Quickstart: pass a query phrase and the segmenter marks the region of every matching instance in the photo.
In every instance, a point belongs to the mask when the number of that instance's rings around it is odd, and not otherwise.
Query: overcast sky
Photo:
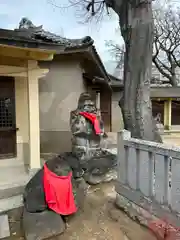
[[[22,17],[27,17],[36,25],[43,25],[43,28],[50,31],[68,38],[80,38],[89,35],[95,40],[95,45],[100,55],[104,62],[111,60],[111,57],[107,50],[107,48],[105,45],[105,40],[117,40],[120,38],[115,30],[118,25],[118,19],[116,15],[112,13],[111,17],[105,19],[99,25],[93,24],[82,24],[78,23],[81,19],[77,18],[77,12],[74,8],[62,9],[57,8],[48,3],[49,0],[0,0],[0,28],[13,29],[17,27],[19,22]],[[69,0],[56,0],[57,5],[61,3],[62,6],[67,6]]]

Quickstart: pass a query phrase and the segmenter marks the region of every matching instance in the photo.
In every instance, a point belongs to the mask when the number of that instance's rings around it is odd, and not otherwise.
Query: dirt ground
[[[154,235],[146,229],[130,219],[130,218],[121,211],[114,206],[114,200],[116,195],[114,189],[114,183],[109,183],[98,186],[93,187],[88,190],[88,195],[86,198],[83,209],[81,210],[74,216],[69,219],[67,229],[64,234],[60,235],[61,236],[51,238],[50,240],[145,240],[154,240],[156,239]],[[20,220],[21,211],[19,209],[18,211],[10,213],[10,222],[12,237],[5,239],[8,240],[24,240],[23,231],[21,227]]]
[[[114,204],[114,200],[116,195],[113,183],[108,183],[100,186],[89,189],[88,197],[84,204],[84,210],[80,212],[69,221],[69,226],[65,233],[57,238],[53,238],[52,240],[145,240],[153,240],[157,239],[146,229],[136,223],[129,218],[123,212],[116,208]]]

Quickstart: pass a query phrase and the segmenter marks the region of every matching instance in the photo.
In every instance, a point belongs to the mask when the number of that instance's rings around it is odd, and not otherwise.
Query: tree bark
[[[112,9],[114,7],[119,16],[121,32],[124,39],[126,48],[124,62],[124,91],[122,99],[120,100],[120,104],[122,111],[125,129],[130,130],[133,137],[151,141],[162,142],[162,140],[156,126],[155,121],[152,116],[152,110],[150,96],[150,84],[152,64],[153,28],[152,5],[151,0],[128,0],[124,0],[120,6],[115,4],[116,1],[113,2]]]
[[[150,85],[152,65],[153,41],[153,31],[154,33],[153,25],[152,4],[152,0],[105,0],[99,3],[104,3],[115,11],[119,17],[121,33],[124,39],[126,49],[124,59],[124,89],[123,96],[119,103],[122,111],[125,129],[130,130],[133,137],[151,141],[162,142],[162,140],[152,115],[152,109],[150,95]],[[87,9],[92,11],[92,15],[96,13],[94,7],[95,1],[91,0],[87,8]]]

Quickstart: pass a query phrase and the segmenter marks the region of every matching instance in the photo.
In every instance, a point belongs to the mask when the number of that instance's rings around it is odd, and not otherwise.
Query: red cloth
[[[97,120],[97,115],[92,113],[84,112],[80,112],[80,116],[81,115],[88,119],[89,120],[90,120],[94,127],[95,133],[98,135],[102,133],[99,122],[98,118]]]
[[[180,239],[179,237],[180,235],[180,231],[179,227],[177,228],[168,223],[166,220],[153,220],[155,221],[151,221],[148,225],[149,229],[151,229],[154,233],[156,236],[158,240],[175,240]]]
[[[51,209],[55,212],[62,215],[69,215],[74,213],[78,210],[75,204],[74,199],[72,188],[71,178],[72,176],[72,172],[67,176],[58,176],[47,168],[46,164],[44,164],[44,180],[43,178],[44,184],[45,197],[48,207]]]

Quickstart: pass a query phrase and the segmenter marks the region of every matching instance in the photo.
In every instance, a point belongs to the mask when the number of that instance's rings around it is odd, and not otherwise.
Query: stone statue
[[[156,118],[154,118],[157,124],[161,124],[162,123],[161,118],[161,113],[159,113],[154,117]]]
[[[43,175],[44,170],[42,167],[31,179],[26,186],[25,189],[23,197],[24,199],[24,205],[27,211],[32,213],[45,211],[47,209],[47,205],[45,201],[44,189],[43,184]],[[62,154],[60,155],[55,157],[45,162],[49,170],[54,173],[58,176],[67,176],[74,169],[70,166],[69,161],[69,156],[66,154]],[[76,203],[77,203],[76,198],[76,191],[77,189],[75,179],[76,178],[72,177],[72,182],[74,198]]]
[[[90,94],[88,93],[82,93],[79,98],[77,110],[71,112],[70,123],[72,134],[72,152],[65,152],[46,161],[47,168],[58,176],[67,176],[71,171],[73,175],[71,180],[72,186],[72,191],[77,208],[83,208],[84,202],[89,186],[87,183],[92,184],[96,184],[113,180],[117,178],[117,174],[115,169],[117,161],[116,156],[112,154],[107,150],[101,148],[101,141],[104,137],[105,134],[103,124],[97,112],[97,109]],[[50,237],[55,234],[56,235],[61,234],[64,230],[69,216],[61,216],[54,212],[49,210],[45,197],[43,175],[44,177],[44,167],[42,167],[30,180],[26,185],[23,196],[24,203],[23,220],[23,225],[26,238],[29,234],[35,237],[32,239],[44,239],[44,235]],[[51,227],[54,231],[49,231],[49,223]],[[43,229],[47,230],[45,233]]]
[[[66,227],[69,216],[63,216],[49,209],[45,199],[44,184],[43,178],[44,176],[44,167],[42,167],[30,180],[27,184],[24,191],[23,197],[24,203],[24,207],[22,221],[26,239],[34,239],[45,239],[46,237],[51,238],[51,237],[59,235],[64,232]],[[78,164],[76,163],[76,159],[69,153],[64,153],[50,159],[46,161],[46,165],[50,171],[54,173],[58,176],[67,176],[71,172],[74,174],[71,180],[72,186],[72,190],[75,202],[77,208],[82,208],[84,204],[85,196],[88,189],[86,188],[88,187],[83,178],[81,178],[81,172],[78,168]]]
[[[102,121],[100,117],[97,112],[97,109],[92,97],[89,93],[82,93],[79,98],[78,103],[77,109],[71,112],[70,117],[70,126],[72,134],[72,154],[78,158],[81,166],[85,172],[85,176],[90,176],[94,175],[103,176],[111,169],[116,165],[116,157],[101,147],[101,142],[105,136],[104,126]],[[100,131],[98,135],[93,124],[89,119],[81,113],[86,113],[91,114],[96,117],[97,123],[98,121]],[[92,182],[87,181],[90,183]]]
[[[80,158],[80,161],[86,161],[90,154],[93,154],[93,150],[96,151],[98,147],[99,148],[100,148],[101,140],[103,137],[104,133],[104,129],[102,121],[99,119],[100,126],[101,130],[101,134],[97,135],[95,133],[92,123],[85,118],[84,116],[80,115],[80,112],[85,112],[92,113],[97,115],[97,109],[90,94],[88,93],[82,93],[79,98],[78,105],[77,109],[71,112],[70,123],[70,125],[72,133],[72,152]],[[96,117],[99,118],[99,116]]]
[[[157,114],[154,119],[158,130],[159,132],[163,133],[164,129],[164,126],[162,122],[162,118],[161,113],[157,113]]]

